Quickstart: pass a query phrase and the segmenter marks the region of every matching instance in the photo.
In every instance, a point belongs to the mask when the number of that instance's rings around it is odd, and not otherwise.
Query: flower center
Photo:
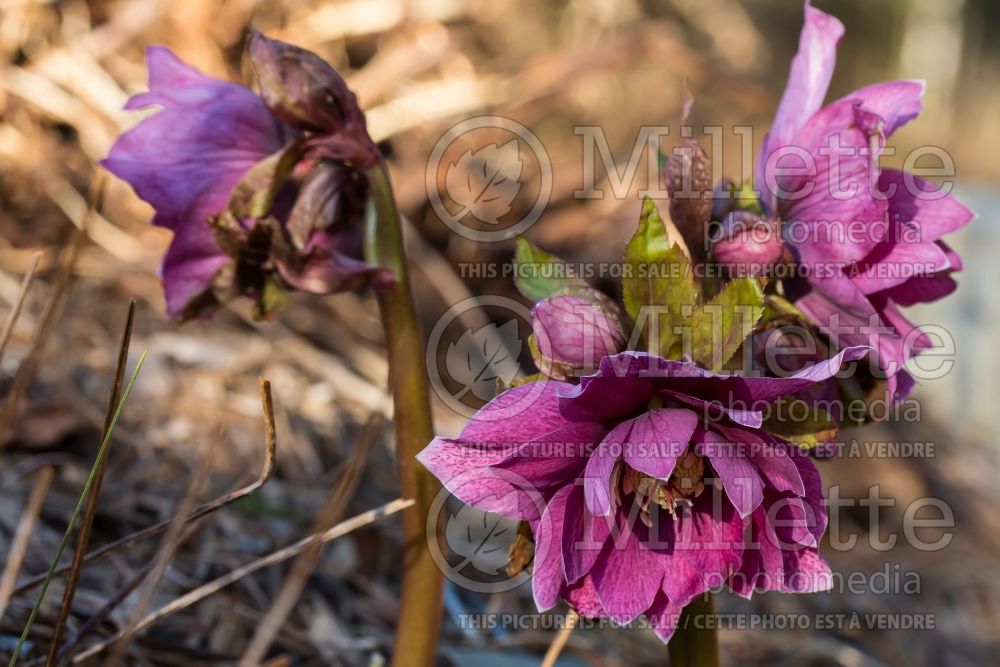
[[[691,498],[697,498],[704,490],[703,480],[705,469],[704,459],[689,448],[686,453],[678,459],[669,479],[665,481],[647,475],[632,468],[620,460],[616,464],[611,477],[611,491],[616,505],[622,505],[624,496],[634,495],[634,502],[640,510],[640,518],[649,527],[653,526],[649,510],[653,503],[671,514],[676,519],[676,507],[681,506],[692,506]]]

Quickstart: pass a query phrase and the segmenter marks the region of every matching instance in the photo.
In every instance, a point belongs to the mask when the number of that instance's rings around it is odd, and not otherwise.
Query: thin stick
[[[63,645],[60,649],[58,659],[60,665],[70,656],[85,637],[93,631],[108,618],[112,611],[125,601],[142,583],[152,571],[154,565],[148,565],[142,569],[131,579],[113,596],[104,603],[101,608],[89,617]],[[183,544],[196,534],[208,520],[204,517],[194,523],[185,525],[184,534],[178,539],[178,544]]]
[[[95,478],[96,472],[107,452],[113,432],[147,355],[148,350],[143,352],[134,370],[118,404],[111,423],[111,428],[106,434],[98,451],[97,457],[69,521],[65,532],[45,578],[35,604],[26,623],[11,657],[8,667],[15,667],[21,651],[40,609],[59,562],[72,535],[73,529],[91,490]]]
[[[260,377],[260,388],[265,434],[265,457],[263,467],[258,479],[246,486],[219,497],[196,509],[184,519],[184,523],[188,524],[217,511],[228,505],[252,494],[266,484],[273,474],[276,462],[276,437],[275,422],[269,381]],[[131,534],[125,537],[93,550],[84,557],[83,563],[88,564],[111,553],[124,546],[129,546],[159,534],[171,526],[176,519],[169,519]],[[38,576],[19,584],[12,593],[16,595],[43,583],[45,576]],[[56,569],[56,576],[68,572],[69,566]]]
[[[24,560],[31,537],[44,500],[48,493],[54,476],[54,466],[45,466],[38,474],[26,507],[20,518],[16,531],[11,544],[9,554],[0,583],[0,619],[2,619],[12,595],[14,584]]]
[[[541,664],[541,667],[554,667],[561,653],[568,641],[570,636],[575,628],[579,618],[578,614],[572,610],[567,614],[565,625],[561,628],[547,651]]]
[[[43,251],[38,251],[33,255],[26,273],[24,275],[18,294],[6,319],[0,337],[0,361],[2,361],[6,348],[12,336],[14,327],[19,317],[28,292],[33,282],[36,271],[40,260],[44,253]]]
[[[322,545],[317,539],[295,559],[279,593],[262,621],[239,662],[239,667],[256,667],[265,657],[279,630],[296,605],[321,554]],[[316,517],[312,533],[317,534],[331,527],[341,518],[360,481],[372,443],[376,436],[381,420],[377,413],[373,413],[364,429],[363,435],[353,451],[339,482]]]
[[[228,573],[193,590],[145,617],[137,624],[133,632],[141,631],[159,620],[206,598],[241,579],[262,569],[285,561],[297,555],[317,542],[324,544],[372,523],[377,520],[391,515],[414,505],[414,501],[400,498],[380,507],[363,513],[340,523],[319,535],[310,536]],[[121,632],[73,657],[73,663],[78,664],[106,650],[110,645],[124,637],[125,632]]]
[[[45,667],[53,667],[57,662],[57,653],[79,581],[83,560],[87,550],[108,460],[106,455],[98,467],[91,492],[88,497],[74,552],[56,621],[54,626]],[[110,429],[113,416],[120,397],[124,380],[134,321],[136,302],[130,298],[125,323],[120,343],[115,373],[106,413],[103,434],[106,438]]]
[[[105,663],[105,667],[118,667],[128,647],[130,637],[135,633],[133,629],[145,614],[151,604],[153,596],[170,562],[173,558],[180,544],[185,525],[181,519],[190,513],[201,490],[204,486],[211,468],[212,457],[216,439],[212,439],[209,447],[204,448],[196,472],[183,497],[176,515],[176,519],[161,541],[162,547],[157,555],[146,584],[139,594],[139,598],[130,613],[124,638],[113,647],[110,657]]]

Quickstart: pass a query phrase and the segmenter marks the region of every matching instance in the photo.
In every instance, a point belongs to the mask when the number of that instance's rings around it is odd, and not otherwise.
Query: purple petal
[[[612,502],[610,485],[612,470],[621,456],[633,425],[633,421],[629,420],[619,424],[613,428],[601,442],[591,455],[586,465],[583,482],[586,504],[591,513],[597,516],[608,516],[612,509]]]
[[[778,147],[787,145],[795,134],[822,105],[834,70],[837,46],[844,33],[844,27],[838,19],[812,7],[807,0],[805,4],[804,24],[800,34],[799,49],[792,62],[788,83],[779,105],[770,131],[764,142],[761,152],[757,176],[758,188],[763,182],[763,165],[771,151]]]
[[[653,409],[632,420],[633,424],[623,453],[625,462],[634,469],[650,476],[664,480],[669,479],[678,457],[684,454],[687,449],[699,420],[697,415],[689,409]]]
[[[829,566],[814,547],[795,551],[783,551],[783,586],[779,589],[785,592],[804,593],[813,593],[828,590],[833,586],[833,577]]]
[[[661,514],[661,526],[667,528],[672,535],[671,548],[663,555],[667,563],[663,589],[675,604],[686,605],[694,596],[725,582],[739,566],[743,552],[743,535],[745,523],[721,493],[706,485],[706,491],[695,499],[690,508],[678,507],[676,520]]]
[[[232,260],[219,250],[207,224],[203,226],[191,226],[188,233],[176,236],[167,251],[162,262],[161,273],[165,294],[167,315],[172,318],[181,315],[190,302],[210,287],[216,274]],[[175,223],[165,222],[162,215],[156,214],[152,224],[170,228],[174,227]]]
[[[704,417],[714,419],[724,415],[737,424],[751,428],[759,428],[763,422],[763,413],[758,410],[747,410],[729,407],[718,400],[708,401],[673,390],[663,389],[658,392],[661,397],[675,400],[681,403],[701,410]]]
[[[951,195],[943,193],[937,186],[925,180],[898,170],[890,169],[883,169],[879,178],[879,188],[890,196],[889,211],[893,218],[903,224],[916,223],[919,227],[921,241],[936,240],[963,227],[975,218],[975,213]]]
[[[780,442],[768,434],[716,424],[712,427],[718,430],[731,442],[752,453],[750,459],[772,489],[779,492],[789,492],[802,496],[805,492],[802,479],[797,466],[790,453],[795,447]]]
[[[830,104],[842,103],[861,106],[865,111],[879,115],[884,122],[883,133],[888,136],[901,126],[916,117],[922,109],[922,100],[925,89],[925,82],[918,80],[899,80],[873,84],[857,90]]]
[[[842,349],[837,355],[825,361],[818,362],[784,378],[745,378],[754,399],[758,404],[769,404],[779,397],[788,394],[794,393],[836,375],[844,363],[859,360],[866,356],[871,349],[863,346],[855,346]]]
[[[588,510],[583,494],[583,489],[577,484],[567,502],[562,553],[566,581],[570,583],[576,582],[589,573],[604,547],[606,541],[611,534],[611,527],[614,521],[613,516],[596,516]]]
[[[671,601],[665,593],[661,592],[655,598],[653,603],[645,614],[652,628],[663,642],[668,642],[677,626],[682,608]]]
[[[924,277],[916,277],[886,291],[885,295],[900,306],[909,306],[921,303],[929,303],[941,299],[955,291],[958,286],[957,282],[951,277],[950,272]]]
[[[932,241],[924,241],[915,243],[902,242],[880,246],[852,270],[852,281],[865,294],[870,294],[896,286],[916,277],[925,277],[950,268],[950,260],[938,244]]]
[[[628,623],[650,608],[659,590],[664,574],[664,560],[640,542],[639,536],[623,519],[617,524],[622,533],[621,545],[612,540],[595,564],[591,574],[603,607],[610,617],[620,623]]]
[[[833,262],[850,262],[862,259],[884,240],[888,231],[888,201],[874,188],[879,174],[877,160],[884,141],[882,117],[862,109],[858,103],[845,100],[824,107],[796,134],[789,147],[782,149],[765,170],[765,179],[759,187],[766,193],[774,189],[778,202],[776,213],[786,220],[783,231],[786,242],[794,247],[800,262],[811,267],[821,267]]]
[[[555,381],[541,381],[516,386],[500,394],[479,410],[461,432],[460,439],[484,443],[524,443],[538,441],[555,441],[559,438],[569,438],[573,442],[580,442],[587,439],[591,426],[585,423],[581,424],[565,419],[560,412],[560,393],[575,388],[571,384]]]
[[[162,46],[149,46],[146,51],[149,92],[138,94],[129,99],[125,106],[125,110],[132,110],[156,104],[167,106],[173,103],[172,92],[223,83],[204,74],[180,60],[172,51]]]
[[[823,487],[820,474],[810,456],[794,447],[789,448],[790,457],[795,464],[803,483],[804,491],[802,498],[811,510],[814,520],[810,521],[810,529],[817,542],[822,538],[827,526],[828,516],[823,494]]]
[[[710,460],[713,469],[722,480],[725,493],[742,518],[749,516],[763,501],[763,483],[754,465],[737,451],[735,446],[722,436],[712,431],[700,429],[694,438],[697,443],[696,451]]]
[[[571,484],[560,488],[547,504],[540,520],[536,523],[534,532],[536,546],[532,582],[533,593],[536,606],[541,613],[552,608],[557,603],[564,584],[564,574],[562,564],[562,549],[567,501],[574,488]]]
[[[494,512],[510,518],[521,520],[538,520],[544,508],[544,500],[536,487],[519,475],[492,467],[489,463],[501,460],[507,454],[502,448],[485,447],[465,441],[442,438],[436,438],[418,454],[417,460],[439,479],[447,490],[465,503],[485,511]]]

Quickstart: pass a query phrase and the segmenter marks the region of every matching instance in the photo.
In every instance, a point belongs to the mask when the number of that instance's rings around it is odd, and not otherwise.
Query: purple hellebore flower
[[[837,45],[845,30],[839,20],[810,6],[807,0],[798,53],[792,62],[788,84],[758,159],[755,180],[766,216],[782,220],[783,234],[805,276],[786,281],[786,288],[799,307],[838,345],[871,345],[882,373],[888,377],[887,395],[892,401],[905,399],[914,382],[903,368],[906,361],[932,343],[902,315],[898,307],[937,300],[957,287],[950,274],[962,268],[959,257],[939,239],[971,221],[975,215],[952,196],[912,174],[878,167],[877,159],[889,135],[920,113],[924,82],[905,80],[869,85],[822,107],[833,72]]]
[[[601,358],[625,350],[627,339],[623,324],[624,316],[617,304],[601,292],[587,286],[569,286],[538,302],[532,309],[533,349],[539,369],[544,375],[557,379],[575,378],[595,370]]]
[[[377,161],[377,153],[364,128],[364,117],[340,76],[313,54],[253,33],[249,50],[261,82],[263,98],[241,85],[208,77],[184,63],[165,47],[148,48],[149,91],[130,98],[126,110],[157,106],[161,109],[120,136],[101,165],[132,185],[137,194],[155,208],[152,224],[170,229],[175,235],[161,267],[169,317],[185,318],[206,314],[237,293],[257,297],[266,315],[265,292],[272,286],[324,293],[357,287],[379,271],[361,261],[361,229],[368,186],[361,171]],[[312,76],[307,82],[282,75],[300,68]],[[341,111],[340,118],[315,100],[317,96]]]
[[[688,362],[666,360],[644,352],[625,352],[602,359],[599,369],[576,385],[551,379],[520,385],[497,396],[472,419],[457,439],[437,438],[417,457],[459,499],[478,508],[530,523],[536,541],[533,586],[536,605],[544,612],[562,597],[581,615],[627,622],[644,613],[664,642],[672,635],[681,609],[695,597],[723,583],[747,598],[755,589],[806,592],[830,587],[830,570],[816,550],[827,521],[818,473],[806,454],[762,429],[763,410],[780,396],[802,390],[835,374],[843,362],[863,358],[867,348],[846,348],[837,355],[785,378],[719,376]]]

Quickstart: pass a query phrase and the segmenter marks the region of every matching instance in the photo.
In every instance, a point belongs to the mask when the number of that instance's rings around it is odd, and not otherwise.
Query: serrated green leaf
[[[685,324],[686,332],[690,337],[690,354],[697,363],[710,370],[719,370],[737,351],[763,313],[763,289],[756,278],[749,277],[732,280],[711,300],[694,311]]]
[[[804,401],[791,398],[783,398],[771,405],[766,416],[763,426],[765,430],[803,448],[810,449],[822,443],[829,442],[837,437],[839,430],[838,425],[826,411],[813,407]]]
[[[644,201],[638,229],[626,247],[625,254],[626,272],[622,279],[623,299],[626,310],[632,319],[642,327],[653,351],[667,357],[679,338],[673,329],[684,320],[698,301],[698,291],[695,285],[689,261],[681,248],[670,240],[664,223],[653,201],[647,197]],[[650,307],[654,309],[652,313],[643,310]]]
[[[515,275],[515,285],[521,294],[534,302],[549,297],[566,286],[587,286],[583,279],[573,276],[572,267],[563,260],[552,254],[538,248],[523,236],[518,238],[518,244],[514,259]]]

